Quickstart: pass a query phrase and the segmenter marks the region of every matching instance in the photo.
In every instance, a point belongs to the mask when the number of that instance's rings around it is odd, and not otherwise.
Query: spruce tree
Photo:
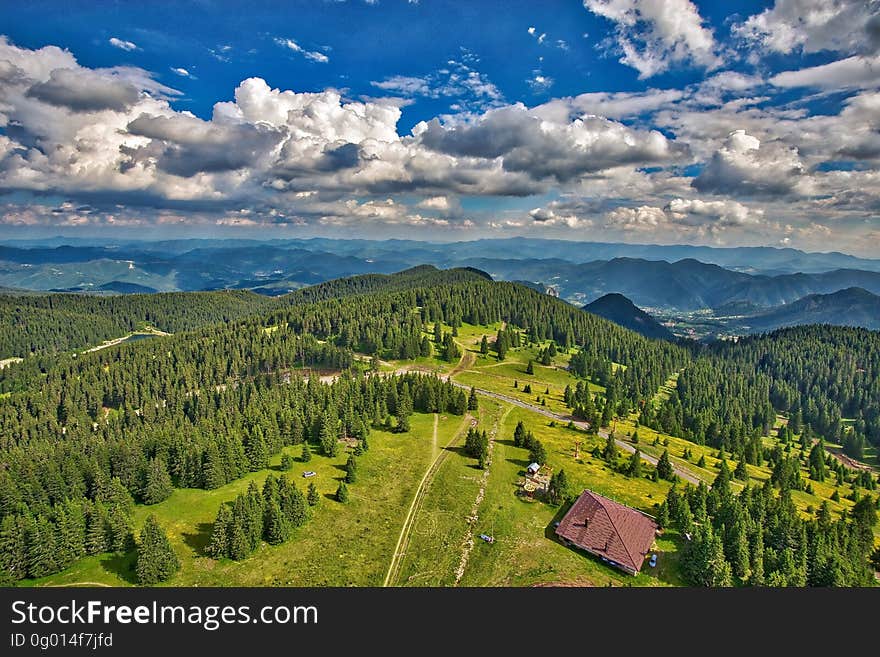
[[[478,410],[478,399],[475,387],[471,387],[470,393],[468,399],[468,410]]]
[[[229,545],[230,533],[232,521],[232,512],[228,505],[224,504],[220,508],[214,522],[210,541],[207,550],[208,554],[216,559],[228,556],[230,552]]]
[[[136,571],[139,583],[149,586],[168,580],[180,569],[180,563],[165,533],[159,525],[155,516],[151,514],[146,520],[140,535],[140,541],[137,547],[137,558]]]
[[[627,468],[627,474],[631,477],[640,477],[642,472],[641,457],[640,451],[637,448],[633,453]]]
[[[307,501],[310,506],[316,506],[320,500],[320,496],[316,486],[314,482],[310,482],[307,492]]]
[[[341,503],[347,503],[349,499],[348,489],[346,484],[343,480],[339,485],[335,494],[336,500]]]
[[[525,427],[522,421],[518,421],[514,431],[513,438],[514,446],[519,447],[523,447],[525,443],[526,431]]]
[[[345,478],[345,482],[349,484],[354,484],[357,480],[357,460],[354,455],[349,455],[345,467],[346,474]]]
[[[155,504],[165,500],[170,496],[173,490],[171,479],[166,466],[163,460],[159,458],[154,458],[149,462],[145,477],[145,481],[142,493],[142,499],[144,504],[149,505]]]
[[[675,477],[675,472],[669,457],[668,449],[664,451],[658,461],[656,468],[659,477],[666,480],[671,480]]]
[[[308,442],[304,442],[303,445],[300,460],[304,463],[308,463],[311,459],[311,453]]]

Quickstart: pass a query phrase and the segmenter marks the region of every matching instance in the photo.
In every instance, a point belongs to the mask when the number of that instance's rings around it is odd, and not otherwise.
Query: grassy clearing
[[[676,566],[678,537],[671,531],[658,540],[659,564],[656,569],[647,568],[635,578],[608,566],[592,556],[567,548],[555,540],[552,523],[564,515],[564,510],[538,501],[525,500],[516,495],[517,485],[528,459],[527,450],[514,447],[511,436],[519,419],[543,442],[548,454],[548,463],[556,470],[564,468],[575,490],[588,488],[651,513],[654,502],[663,501],[669,487],[668,482],[653,482],[645,478],[631,479],[610,471],[605,463],[592,458],[585,450],[593,444],[586,434],[561,427],[549,427],[547,418],[515,406],[504,420],[494,447],[492,470],[484,499],[479,509],[479,521],[475,531],[493,534],[497,540],[492,545],[477,541],[461,584],[468,586],[525,586],[538,584],[619,585],[651,586],[680,584]],[[577,438],[584,441],[581,451],[583,458],[576,462],[573,457],[574,442]]]
[[[471,530],[467,518],[477,497],[483,473],[477,466],[476,460],[465,454],[463,449],[464,437],[463,433],[453,446],[448,448],[448,455],[438,469],[414,522],[409,546],[402,562],[397,584],[404,586],[449,586],[455,583],[455,572],[459,564],[465,539]],[[478,413],[480,429],[490,430],[502,411],[502,406],[490,400],[482,399]]]
[[[277,546],[262,545],[253,555],[241,562],[226,560],[217,561],[202,555],[210,536],[211,526],[220,505],[231,500],[254,480],[261,484],[272,469],[250,474],[242,479],[215,490],[177,489],[169,499],[157,505],[137,508],[135,525],[138,531],[147,515],[154,512],[167,532],[182,565],[181,571],[167,584],[179,586],[252,586],[275,585],[308,586],[350,586],[381,585],[403,521],[401,510],[408,507],[419,481],[433,458],[433,415],[416,414],[412,418],[412,432],[404,435],[373,431],[370,437],[370,450],[359,460],[359,481],[350,487],[351,499],[345,506],[330,499],[344,473],[342,468],[348,454],[344,449],[334,460],[315,455],[309,463],[296,463],[289,475],[301,489],[314,480],[323,496],[311,519],[288,543]],[[86,582],[122,586],[133,585],[133,557],[106,554],[85,558],[64,572],[23,584],[52,585]],[[446,444],[461,422],[460,416],[440,417],[438,424],[438,442]],[[314,479],[306,480],[301,477],[303,470],[313,470],[319,473]],[[272,458],[273,469],[280,463],[280,454]],[[301,447],[286,448],[297,457]]]

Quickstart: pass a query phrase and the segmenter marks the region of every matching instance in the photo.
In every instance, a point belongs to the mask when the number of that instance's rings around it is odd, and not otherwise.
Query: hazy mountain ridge
[[[732,324],[745,332],[758,333],[802,324],[828,324],[838,326],[850,326],[867,328],[873,330],[880,330],[880,296],[858,287],[852,287],[827,294],[815,294],[804,297],[790,304],[777,307],[771,310],[744,318]]]

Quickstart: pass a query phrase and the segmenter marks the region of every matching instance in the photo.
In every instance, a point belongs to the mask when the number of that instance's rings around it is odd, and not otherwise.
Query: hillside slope
[[[650,338],[671,340],[675,337],[667,328],[658,322],[650,315],[636,306],[625,296],[615,293],[610,293],[583,307],[585,311],[600,316],[628,329],[632,330]]]

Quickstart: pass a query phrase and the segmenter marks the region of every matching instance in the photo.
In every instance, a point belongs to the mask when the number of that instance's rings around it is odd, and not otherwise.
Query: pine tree
[[[229,541],[230,537],[232,520],[232,513],[228,505],[224,504],[219,509],[213,525],[211,537],[207,551],[209,555],[217,559],[224,557],[229,555],[230,551]]]
[[[335,494],[336,500],[341,503],[347,503],[349,499],[348,489],[346,484],[343,480],[339,485]]]
[[[320,496],[316,486],[314,482],[310,482],[307,492],[307,501],[310,506],[316,506],[320,500]]]
[[[534,375],[535,371],[534,369],[534,365],[532,360],[529,360],[528,363],[526,370],[525,369],[526,374],[530,375]]]
[[[146,473],[144,486],[142,492],[142,499],[144,504],[149,505],[155,504],[165,500],[170,496],[173,491],[171,479],[166,466],[163,460],[159,458],[153,458],[149,463]]]
[[[294,464],[294,461],[292,456],[288,454],[283,454],[281,458],[281,462],[280,466],[282,471],[288,471],[292,469]]]
[[[408,386],[404,384],[398,401],[397,422],[395,431],[399,433],[405,433],[410,431],[410,416],[413,410],[413,405]]]
[[[345,477],[345,482],[349,484],[354,484],[357,480],[357,461],[354,455],[349,455],[345,467],[346,476]]]
[[[488,355],[489,349],[487,337],[483,335],[481,340],[480,347],[480,353],[484,356]]]
[[[546,463],[547,457],[545,449],[542,443],[535,438],[532,442],[530,447],[529,458],[532,462],[540,464]]]
[[[672,480],[676,474],[670,460],[668,450],[665,449],[658,461],[656,468],[659,477],[666,480]]]
[[[627,468],[627,474],[631,477],[640,477],[642,472],[641,457],[640,451],[637,448],[633,453]]]
[[[140,541],[137,547],[137,560],[136,571],[139,583],[150,586],[167,580],[175,574],[180,567],[179,561],[165,533],[159,525],[155,516],[151,514],[146,520],[140,535]]]
[[[472,411],[478,409],[478,399],[475,387],[471,387],[470,393],[468,399],[468,403],[467,408]]]
[[[606,461],[613,462],[617,458],[618,450],[616,442],[613,436],[610,433],[606,438],[605,445],[603,451],[603,457]]]
[[[303,445],[300,460],[304,463],[308,463],[311,459],[311,453],[308,442],[304,442]]]
[[[282,512],[279,504],[277,500],[272,500],[266,504],[264,523],[264,536],[267,543],[275,545],[279,544],[287,540],[290,536],[291,531],[290,524],[286,516]]]
[[[326,456],[331,457],[335,457],[338,451],[338,420],[328,412],[324,415],[320,429],[320,442],[322,453]]]
[[[245,448],[245,453],[247,458],[249,470],[253,472],[268,468],[268,451],[263,433],[260,427],[256,426],[252,431],[247,434]]]
[[[525,427],[522,421],[518,421],[514,431],[513,438],[514,446],[518,447],[522,447],[525,445],[526,431]]]
[[[748,480],[748,473],[746,467],[746,463],[744,458],[740,458],[735,469],[733,474],[735,478],[744,481]]]
[[[109,542],[108,537],[109,531],[106,511],[102,504],[97,502],[89,505],[86,515],[86,530],[85,543],[86,553],[92,555],[102,553],[109,550]]]
[[[553,504],[561,504],[568,500],[571,495],[570,487],[564,469],[552,475],[548,489],[548,501]]]

